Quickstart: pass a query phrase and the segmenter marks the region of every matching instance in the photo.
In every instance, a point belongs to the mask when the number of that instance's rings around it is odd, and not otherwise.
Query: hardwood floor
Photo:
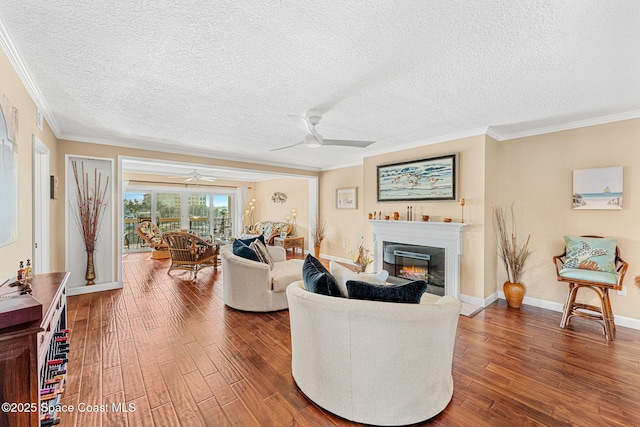
[[[148,254],[132,254],[123,258],[124,289],[68,298],[68,321],[71,332],[68,377],[62,403],[68,405],[105,405],[109,412],[70,412],[62,414],[62,426],[252,426],[338,426],[355,425],[315,406],[298,390],[290,374],[290,343],[288,311],[263,314],[246,313],[227,308],[222,301],[222,271],[202,270],[196,283],[189,282],[187,273],[166,274],[168,260],[148,260]],[[510,309],[499,300],[472,318],[460,317],[453,364],[454,394],[451,403],[441,414],[423,425],[446,426],[503,426],[526,425],[563,426],[623,426],[640,425],[640,331],[618,327],[616,341],[608,344],[598,326],[577,318],[568,330],[559,329],[560,313],[526,306],[519,310]],[[112,404],[120,404],[130,412],[114,411]]]

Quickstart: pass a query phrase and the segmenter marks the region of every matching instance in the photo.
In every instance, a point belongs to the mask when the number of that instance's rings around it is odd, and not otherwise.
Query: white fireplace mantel
[[[450,222],[430,222],[383,220],[369,220],[373,227],[373,234],[374,266],[376,271],[383,269],[383,242],[394,242],[435,247],[445,249],[445,294],[460,298],[460,258],[462,254],[462,229],[470,224]]]

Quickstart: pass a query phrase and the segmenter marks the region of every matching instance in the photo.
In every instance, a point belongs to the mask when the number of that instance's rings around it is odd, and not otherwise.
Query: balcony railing
[[[189,231],[204,238],[212,237],[216,239],[229,240],[232,236],[232,222],[230,218],[226,217],[217,217],[213,218],[213,230],[210,230],[210,221],[209,217],[190,217],[189,224]],[[139,237],[135,230],[136,225],[140,222],[146,220],[150,220],[150,218],[126,218],[124,221],[124,251],[144,248],[148,247],[145,241]],[[166,217],[164,218],[157,218],[156,224],[162,232],[178,230],[182,229],[180,217]]]

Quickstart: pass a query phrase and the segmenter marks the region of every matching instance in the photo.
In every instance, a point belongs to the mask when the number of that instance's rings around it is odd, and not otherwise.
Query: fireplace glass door
[[[439,295],[444,295],[445,273],[445,249],[435,247],[384,241],[383,244],[383,269],[389,272],[389,283],[402,283],[410,281],[423,280],[427,283],[427,292]]]

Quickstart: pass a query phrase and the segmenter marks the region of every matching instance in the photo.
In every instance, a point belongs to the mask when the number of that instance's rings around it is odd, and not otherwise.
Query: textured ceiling
[[[179,2],[162,0],[80,2],[76,1],[0,0],[0,22],[30,77],[46,117],[59,138],[150,148],[319,169],[358,163],[364,156],[486,130],[501,137],[565,123],[619,115],[640,115],[640,2],[630,0],[536,1],[458,0],[436,1],[260,1]],[[317,130],[327,138],[376,140],[368,149],[329,147],[314,149],[301,146],[273,153],[268,150],[300,141],[305,135],[287,115],[291,113],[302,114],[311,107],[325,112]]]

